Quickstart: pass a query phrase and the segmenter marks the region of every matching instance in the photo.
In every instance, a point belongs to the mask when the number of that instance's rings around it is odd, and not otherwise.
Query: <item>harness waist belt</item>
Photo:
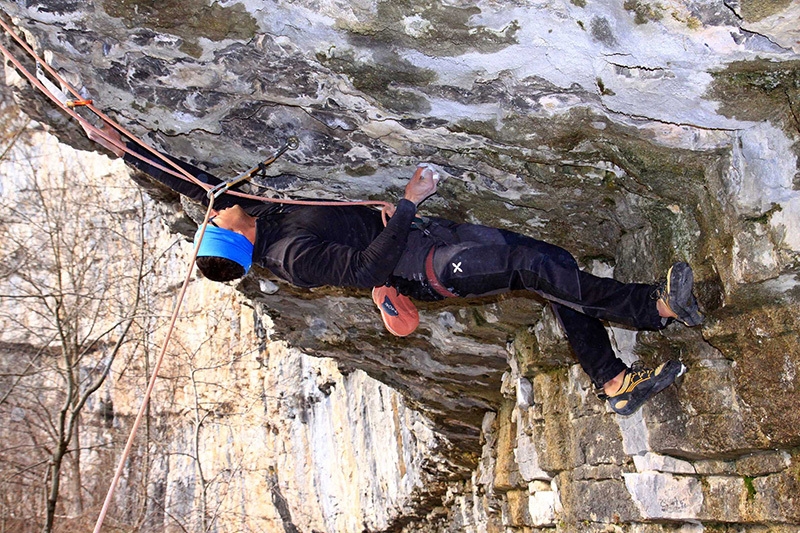
[[[457,298],[458,296],[445,288],[437,278],[433,265],[433,259],[435,248],[435,246],[432,246],[425,259],[425,272],[427,279],[431,286],[437,293],[446,298]]]

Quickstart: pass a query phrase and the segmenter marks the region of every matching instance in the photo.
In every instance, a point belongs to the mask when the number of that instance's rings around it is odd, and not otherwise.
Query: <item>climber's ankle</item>
[[[605,394],[610,396],[617,392],[620,388],[623,382],[626,370],[624,370],[603,385],[603,390]]]

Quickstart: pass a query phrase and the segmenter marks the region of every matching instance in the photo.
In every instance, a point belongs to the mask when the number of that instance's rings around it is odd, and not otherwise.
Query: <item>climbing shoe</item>
[[[602,392],[597,395],[602,399],[606,399],[614,412],[624,416],[629,416],[635,412],[649,399],[673,383],[675,379],[686,371],[686,367],[679,361],[671,360],[662,364],[653,370],[645,367],[638,360],[629,368],[624,376],[622,385],[616,393],[608,395]]]
[[[399,293],[394,287],[387,286],[373,287],[372,294],[372,299],[379,309],[386,329],[395,336],[403,337],[409,335],[416,329],[419,324],[419,314],[413,302],[407,297]]]
[[[688,326],[695,326],[701,324],[703,320],[703,316],[699,311],[697,302],[692,293],[693,283],[693,273],[690,265],[684,262],[677,262],[668,270],[666,278],[657,284],[654,293],[654,298],[661,301],[678,316],[678,320]]]

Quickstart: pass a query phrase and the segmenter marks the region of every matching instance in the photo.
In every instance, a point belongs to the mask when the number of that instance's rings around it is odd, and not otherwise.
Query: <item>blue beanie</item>
[[[222,257],[233,261],[241,265],[247,273],[252,263],[253,244],[244,236],[233,231],[208,225],[197,253],[197,257]],[[196,246],[200,230],[195,235],[194,241]]]

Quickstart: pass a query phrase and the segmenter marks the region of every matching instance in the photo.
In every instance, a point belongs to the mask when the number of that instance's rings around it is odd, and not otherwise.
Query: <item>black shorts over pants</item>
[[[522,289],[536,293],[549,301],[580,364],[597,388],[627,368],[614,353],[602,321],[618,323],[638,329],[663,329],[664,322],[657,312],[655,300],[651,296],[654,286],[646,284],[623,283],[610,278],[599,277],[580,270],[574,257],[563,248],[513,232],[485,226],[455,223],[440,219],[431,219],[429,224],[410,233],[408,250],[395,270],[392,282],[406,294],[423,300],[440,299],[430,295],[430,286],[425,275],[424,261],[430,246],[434,246],[433,267],[440,283],[450,292],[459,297],[475,297]]]

